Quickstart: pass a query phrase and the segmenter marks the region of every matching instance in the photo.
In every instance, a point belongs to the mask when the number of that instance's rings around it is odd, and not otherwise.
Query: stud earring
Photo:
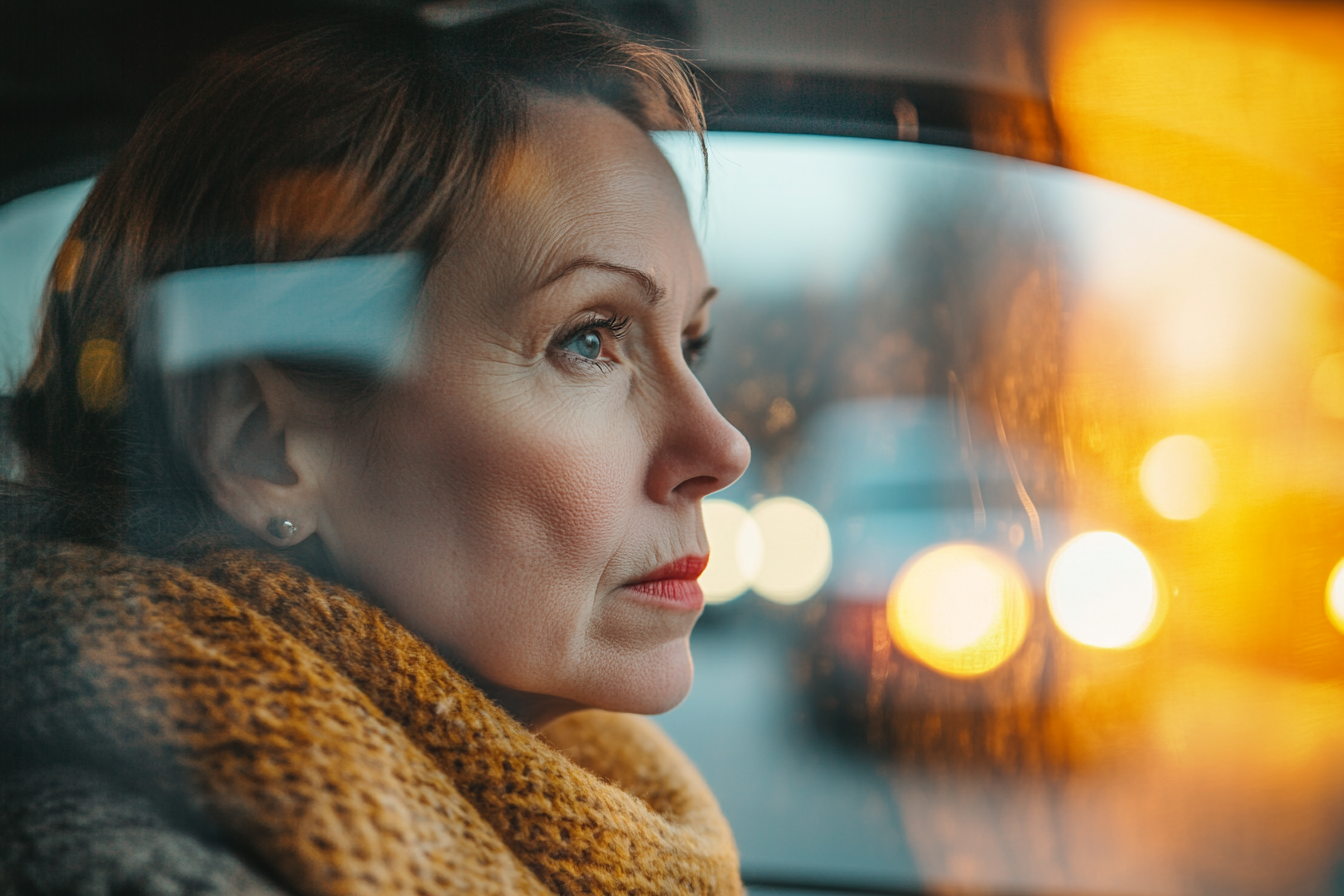
[[[297,525],[287,518],[273,517],[268,521],[266,528],[269,534],[275,538],[282,541],[287,541],[294,536],[298,529]]]

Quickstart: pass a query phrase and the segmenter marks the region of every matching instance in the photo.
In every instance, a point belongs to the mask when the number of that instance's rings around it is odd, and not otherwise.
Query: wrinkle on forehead
[[[684,218],[689,232],[685,198],[674,172],[650,137],[622,115],[597,101],[538,95],[525,133],[496,158],[484,204],[470,240],[473,265],[482,262],[492,271],[496,286],[516,295],[531,293],[575,258],[594,257],[640,269],[659,282],[669,272],[657,270],[667,262],[642,235],[664,229],[669,219]]]
[[[551,97],[543,94],[533,110],[526,133],[499,158],[491,184],[493,199],[506,205],[535,206],[536,202],[561,204],[565,198],[583,192],[596,199],[613,199],[609,192],[615,182],[640,183],[685,210],[685,198],[675,174],[648,134],[618,112],[595,101]]]

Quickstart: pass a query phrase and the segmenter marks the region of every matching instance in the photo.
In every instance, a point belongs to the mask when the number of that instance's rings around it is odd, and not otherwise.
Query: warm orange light
[[[54,289],[59,292],[69,292],[73,287],[85,253],[85,242],[71,236],[61,246],[52,270],[53,284]]]
[[[1047,600],[1051,614],[1059,628],[1072,639],[1088,646],[1113,649],[1133,647],[1147,640],[1162,623],[1160,595],[1152,568],[1141,550],[1126,538],[1114,532],[1088,532],[1071,539],[1056,554],[1047,573]]]
[[[114,406],[121,398],[124,385],[124,373],[121,348],[117,343],[106,339],[89,339],[82,347],[79,358],[77,385],[80,398],[86,408],[93,411],[104,411]]]
[[[1341,560],[1333,569],[1328,579],[1326,599],[1326,609],[1327,615],[1333,625],[1344,634],[1344,560]]]
[[[956,543],[935,547],[914,558],[898,574],[889,593],[887,608],[888,624],[893,640],[904,652],[941,673],[967,678],[986,673],[1009,659],[1025,639],[1030,620],[1028,589],[1015,564],[999,554],[980,545]]]
[[[1312,380],[1311,387],[1313,402],[1318,411],[1328,416],[1336,418],[1344,418],[1344,353],[1327,355],[1318,365]]]
[[[1200,517],[1213,503],[1217,494],[1218,471],[1212,452],[1201,439],[1190,435],[1174,435],[1160,441],[1147,452],[1140,469],[1140,484],[1144,495],[1156,511],[1165,518],[1175,520],[1188,520]]]
[[[1051,4],[1050,94],[1072,167],[1157,195],[1229,224],[1295,256],[1335,279],[1344,279],[1344,155],[1338,149],[1344,142],[1344,7],[1329,3],[1284,3],[1271,0],[1058,0]]]

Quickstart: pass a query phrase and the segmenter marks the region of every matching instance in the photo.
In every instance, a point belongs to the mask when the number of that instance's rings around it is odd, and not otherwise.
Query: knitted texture
[[[3,747],[30,757],[51,753],[134,778],[146,793],[210,824],[294,892],[310,894],[551,893],[740,893],[741,888],[732,836],[704,782],[677,748],[647,719],[595,711],[575,713],[534,736],[417,638],[350,590],[316,579],[276,557],[233,549],[189,548],[169,562],[86,547],[0,541],[0,701]]]
[[[151,800],[122,788],[85,768],[50,765],[13,771],[0,777],[0,896],[44,896],[62,894],[90,896],[284,896],[284,891],[274,886],[221,843],[199,830],[181,830],[169,822]]]

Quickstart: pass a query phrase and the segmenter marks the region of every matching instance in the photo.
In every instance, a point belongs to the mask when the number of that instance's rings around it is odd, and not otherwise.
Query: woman
[[[691,686],[688,635],[704,601],[695,582],[707,553],[698,502],[742,473],[748,446],[707,400],[690,367],[707,334],[710,288],[676,180],[647,133],[704,129],[693,81],[675,57],[573,16],[527,11],[443,32],[387,22],[344,22],[255,37],[229,48],[160,99],[89,197],[53,270],[37,358],[16,395],[15,417],[34,483],[64,499],[3,543],[3,830],[4,892],[600,893],[740,891],[732,836],[695,770],[642,714],[671,709]],[[385,325],[395,288],[415,283],[408,331]]]

